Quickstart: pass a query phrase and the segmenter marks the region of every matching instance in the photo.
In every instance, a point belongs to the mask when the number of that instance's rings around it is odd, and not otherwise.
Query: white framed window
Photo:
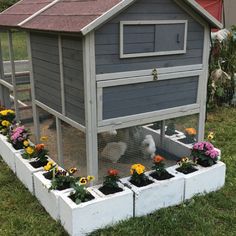
[[[187,38],[188,20],[161,20],[157,21],[120,21],[120,58],[128,58],[143,57],[154,56],[169,55],[182,54],[186,53],[187,42]]]

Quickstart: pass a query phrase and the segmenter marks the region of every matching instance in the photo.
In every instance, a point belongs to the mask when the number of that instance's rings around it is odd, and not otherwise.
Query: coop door
[[[132,120],[143,119],[147,117],[151,117],[161,111],[168,112],[168,110],[183,107],[193,104],[197,104],[198,94],[199,75],[193,75],[179,78],[160,78],[156,81],[153,81],[153,77],[139,78],[140,82],[135,80],[134,78],[112,81],[98,82],[98,124],[101,126],[111,124],[115,124],[120,121],[124,122]]]

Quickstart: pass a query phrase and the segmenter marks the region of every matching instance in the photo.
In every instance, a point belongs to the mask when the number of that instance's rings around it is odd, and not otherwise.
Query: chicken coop
[[[44,110],[51,114],[56,120],[56,134],[58,159],[61,164],[66,160],[63,156],[63,134],[62,129],[66,129],[70,126],[75,128],[81,135],[70,135],[69,141],[74,142],[76,146],[83,145],[84,151],[77,154],[78,163],[86,163],[86,172],[98,177],[100,172],[111,166],[120,169],[125,168],[129,171],[127,164],[134,163],[141,160],[150,161],[157,149],[165,146],[165,120],[198,114],[197,135],[197,140],[204,140],[204,131],[208,70],[208,62],[210,47],[210,36],[211,28],[222,28],[221,24],[194,0],[60,0],[22,0],[12,7],[0,14],[0,24],[2,31],[8,32],[11,46],[11,34],[16,31],[23,31],[27,33],[28,53],[30,65],[30,79],[34,128],[37,142],[41,131],[39,117],[39,109]],[[1,103],[6,105],[7,85],[3,73],[1,73]],[[159,127],[160,132],[158,138],[146,130],[150,125]],[[12,78],[14,82],[14,57],[11,61],[12,67]],[[175,149],[170,147],[175,155]]]

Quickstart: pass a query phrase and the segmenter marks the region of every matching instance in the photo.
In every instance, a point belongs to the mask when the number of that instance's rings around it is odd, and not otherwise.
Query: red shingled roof
[[[13,6],[9,8],[2,13],[0,15],[0,25],[3,26],[17,27],[18,24],[24,20],[29,17],[33,14],[38,11],[52,2],[54,1],[52,0],[36,0],[38,1],[32,0],[24,0],[20,1]]]
[[[16,4],[0,14],[0,26],[5,27],[19,27],[24,29],[45,30],[49,31],[72,32],[81,32],[85,34],[99,25],[126,7],[135,2],[135,0],[21,0]],[[206,12],[195,0],[183,0],[192,7],[214,26],[221,27],[220,23]],[[110,11],[112,9],[115,11]]]

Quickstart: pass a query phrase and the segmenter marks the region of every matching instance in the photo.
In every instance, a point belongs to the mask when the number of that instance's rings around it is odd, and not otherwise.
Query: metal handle
[[[154,68],[152,72],[153,78],[154,81],[158,80],[158,72],[156,68]]]

